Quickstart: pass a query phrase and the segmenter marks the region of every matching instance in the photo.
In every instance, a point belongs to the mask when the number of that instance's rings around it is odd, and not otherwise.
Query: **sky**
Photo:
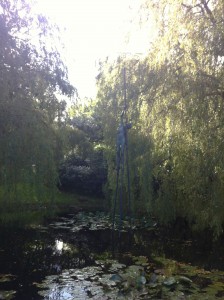
[[[137,19],[138,10],[141,0],[38,0],[38,10],[47,15],[61,27],[66,28],[63,34],[63,38],[65,46],[66,59],[68,67],[70,81],[78,90],[80,98],[90,97],[94,98],[96,94],[95,78],[97,74],[97,67],[99,60],[107,57],[114,58],[121,54],[130,53],[144,53],[147,49],[147,43],[149,34],[148,30],[140,30],[139,26],[134,22],[129,21]],[[131,31],[131,35],[127,34]],[[128,44],[125,42],[129,40]]]

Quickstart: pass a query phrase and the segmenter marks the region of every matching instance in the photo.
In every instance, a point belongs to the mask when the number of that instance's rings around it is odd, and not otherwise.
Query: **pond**
[[[109,216],[103,212],[79,212],[59,217],[48,224],[26,229],[1,228],[0,234],[0,299],[46,299],[50,300],[95,299],[170,299],[174,300],[195,299],[224,299],[224,281],[223,262],[224,254],[215,255],[214,250],[208,247],[200,248],[196,246],[195,241],[189,240],[182,241],[162,236],[155,223],[148,224],[145,220],[135,220],[130,228],[128,221],[124,221],[121,227],[115,226],[113,231]]]

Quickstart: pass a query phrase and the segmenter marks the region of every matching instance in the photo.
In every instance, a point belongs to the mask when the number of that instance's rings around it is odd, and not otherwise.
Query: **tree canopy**
[[[173,221],[180,217],[185,219],[194,228],[212,228],[217,234],[221,233],[224,219],[223,188],[224,184],[223,129],[223,99],[224,13],[223,1],[192,0],[188,1],[158,1],[144,1],[142,8],[142,20],[149,21],[148,17],[153,15],[157,25],[157,37],[149,46],[149,50],[144,59],[128,58],[121,58],[114,62],[103,62],[98,77],[98,108],[101,112],[104,129],[105,146],[109,164],[109,186],[114,194],[115,184],[115,146],[116,128],[119,123],[119,116],[123,109],[123,97],[122,68],[126,68],[127,78],[128,114],[133,126],[129,133],[129,147],[130,151],[132,192],[134,209],[147,210],[150,215],[158,217],[161,222],[168,223]]]
[[[128,155],[130,174],[124,178],[123,184],[124,212],[128,214],[129,186],[131,191],[131,210],[133,215],[145,215],[149,218],[156,217],[161,223],[169,224],[180,218],[185,220],[193,229],[211,229],[217,236],[222,232],[224,219],[224,166],[223,143],[224,139],[223,112],[224,89],[223,78],[224,36],[224,5],[222,0],[160,0],[144,0],[140,11],[142,25],[154,18],[156,34],[148,46],[148,52],[144,57],[130,56],[119,57],[114,61],[106,60],[101,62],[97,78],[98,92],[96,101],[90,107],[72,106],[69,120],[64,97],[74,97],[77,91],[68,81],[67,70],[58,47],[60,32],[57,26],[51,24],[45,16],[34,14],[28,2],[24,0],[3,0],[0,5],[0,138],[1,142],[0,155],[0,199],[8,203],[31,198],[35,201],[50,199],[50,195],[56,184],[57,172],[61,158],[65,158],[59,169],[60,178],[65,187],[89,190],[91,194],[95,187],[104,184],[105,195],[112,208],[117,185],[116,144],[117,129],[124,113],[125,121],[132,124],[131,128],[128,132]],[[66,135],[68,143],[63,154],[63,141]]]
[[[16,1],[2,0],[0,6],[0,37],[1,41],[0,48],[0,138],[1,142],[0,155],[0,198],[5,202],[5,206],[11,202],[19,203],[21,199],[40,201],[45,200],[45,191],[49,198],[56,179],[56,163],[59,152],[59,133],[60,121],[64,118],[65,106],[65,101],[58,97],[58,93],[72,98],[76,91],[74,87],[70,85],[67,75],[67,70],[57,48],[50,43],[48,38],[59,35],[57,28],[49,23],[45,16],[33,14],[31,7],[32,3],[22,0]]]

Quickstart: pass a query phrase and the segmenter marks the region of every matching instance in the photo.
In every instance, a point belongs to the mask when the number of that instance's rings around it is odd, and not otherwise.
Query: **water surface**
[[[1,228],[0,245],[0,299],[59,299],[63,300],[78,299],[210,299],[224,299],[224,286],[223,257],[221,250],[208,247],[203,249],[197,246],[197,241],[172,239],[162,235],[159,229],[153,223],[148,224],[143,220],[134,220],[130,229],[129,223],[124,221],[119,231],[118,225],[113,232],[109,216],[101,212],[94,213],[88,212],[81,212],[60,217],[43,226],[23,229],[7,228]]]

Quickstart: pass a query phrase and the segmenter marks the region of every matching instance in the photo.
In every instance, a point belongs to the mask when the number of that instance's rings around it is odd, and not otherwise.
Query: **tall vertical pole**
[[[124,111],[125,121],[127,125],[127,94],[126,79],[126,68],[124,65],[123,72],[123,81],[124,97]]]
[[[131,221],[131,201],[130,184],[130,179],[129,164],[128,147],[128,142],[127,127],[128,123],[127,114],[127,94],[126,77],[126,69],[124,65],[123,71],[123,75],[124,91],[124,107],[125,125],[125,150],[126,162],[126,166],[128,189],[128,213],[129,221]]]

